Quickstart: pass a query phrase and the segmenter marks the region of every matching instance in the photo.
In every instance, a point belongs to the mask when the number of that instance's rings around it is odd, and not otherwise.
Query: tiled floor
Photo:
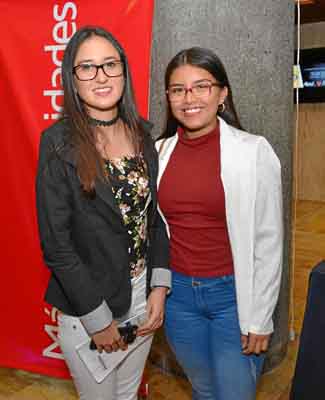
[[[297,210],[296,240],[295,277],[295,328],[299,333],[303,316],[309,270],[319,261],[325,258],[325,203],[299,202]],[[77,398],[71,381],[57,379],[41,376],[18,370],[4,368],[0,368],[0,400],[76,400]],[[275,369],[262,377],[258,390],[257,400],[289,400],[290,383],[293,374],[297,348],[297,341],[289,343],[288,353],[284,361]],[[146,369],[149,386],[149,400],[191,400],[190,387],[186,380],[164,374],[150,363]]]

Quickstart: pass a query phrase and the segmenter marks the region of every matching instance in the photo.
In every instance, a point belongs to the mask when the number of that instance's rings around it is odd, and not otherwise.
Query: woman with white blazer
[[[194,47],[180,52],[170,62],[166,71],[165,80],[168,108],[166,130],[157,144],[159,155],[158,196],[160,211],[170,237],[172,280],[173,289],[166,303],[165,329],[168,341],[191,383],[195,400],[251,400],[255,398],[257,381],[262,369],[264,358],[273,328],[272,315],[277,302],[280,287],[282,255],[282,212],[281,169],[279,161],[272,148],[264,137],[250,134],[242,130],[233,102],[230,84],[225,70],[219,58],[210,50]]]

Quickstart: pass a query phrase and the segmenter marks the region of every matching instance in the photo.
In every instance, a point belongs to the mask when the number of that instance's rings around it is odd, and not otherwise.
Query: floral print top
[[[142,153],[138,156],[116,158],[106,161],[105,165],[109,174],[112,190],[122,215],[123,221],[130,236],[132,245],[129,249],[130,259],[130,270],[131,278],[138,276],[145,268],[145,258],[147,246],[147,215],[145,211],[146,202],[150,191],[149,186],[149,182],[147,169]]]

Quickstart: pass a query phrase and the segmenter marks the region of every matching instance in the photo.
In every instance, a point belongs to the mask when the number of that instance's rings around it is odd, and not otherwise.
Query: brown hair
[[[105,179],[104,172],[104,161],[96,149],[94,131],[90,125],[87,112],[75,89],[73,71],[74,61],[78,50],[80,46],[84,41],[93,36],[103,37],[111,43],[118,52],[124,67],[124,88],[122,96],[118,104],[118,112],[121,119],[128,129],[130,133],[132,142],[137,153],[142,150],[143,142],[143,130],[141,127],[141,120],[135,103],[133,86],[127,59],[123,49],[117,40],[113,37],[111,33],[100,27],[94,26],[85,26],[77,31],[72,37],[67,46],[64,55],[62,65],[62,81],[64,93],[63,116],[68,122],[69,130],[69,140],[76,151],[77,173],[80,179],[83,190],[89,193],[94,192],[95,182],[96,178]]]

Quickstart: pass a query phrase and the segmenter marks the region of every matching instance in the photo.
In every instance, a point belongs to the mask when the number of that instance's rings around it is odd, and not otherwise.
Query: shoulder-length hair
[[[184,49],[174,56],[167,66],[165,74],[165,90],[167,91],[169,86],[170,78],[174,70],[179,67],[185,65],[189,65],[203,69],[209,72],[214,77],[221,87],[228,87],[228,94],[224,102],[225,107],[223,111],[217,110],[215,115],[220,115],[227,123],[239,129],[242,129],[233,101],[232,92],[228,77],[224,66],[218,56],[212,51],[208,49],[199,47],[193,47],[188,49]],[[179,124],[171,111],[170,105],[167,98],[167,111],[166,126],[161,138],[166,138],[174,135]]]
[[[102,37],[112,44],[117,51],[123,64],[124,88],[122,96],[118,103],[118,112],[121,119],[127,126],[131,134],[131,138],[137,153],[142,150],[143,142],[143,133],[141,127],[140,117],[135,102],[134,93],[131,75],[126,55],[120,43],[114,38],[112,34],[101,27],[95,26],[85,26],[76,31],[70,40],[65,50],[62,65],[62,83],[64,92],[63,113],[62,117],[67,120],[69,128],[69,140],[73,147],[76,153],[77,167],[77,171],[82,187],[85,192],[93,192],[96,178],[104,179],[104,161],[96,149],[94,131],[89,122],[87,111],[77,92],[74,81],[73,69],[76,55],[81,44],[88,39],[95,36]]]

